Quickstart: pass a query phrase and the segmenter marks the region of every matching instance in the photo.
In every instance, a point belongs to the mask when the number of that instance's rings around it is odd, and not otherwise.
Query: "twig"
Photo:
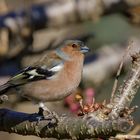
[[[112,113],[111,111],[110,116],[118,117],[121,114],[119,113],[125,109],[125,108],[130,106],[130,104],[134,98],[136,93],[139,88],[140,84],[140,52],[132,56],[132,68],[129,74],[128,73],[128,77],[126,81],[124,81],[123,86],[120,86],[120,87],[117,94],[115,94],[114,98],[113,98],[111,103],[110,104],[112,109]]]
[[[137,140],[135,139],[139,140],[140,139],[140,135],[118,135],[114,138],[121,140],[122,139],[127,139],[131,140],[129,139],[134,140],[134,139]]]
[[[130,41],[127,48],[126,49],[126,50],[122,58],[122,60],[119,66],[119,68],[116,75],[114,83],[112,90],[110,101],[111,103],[113,99],[118,85],[118,79],[120,75],[124,62],[132,46],[133,41]]]
[[[129,135],[134,135],[138,134],[138,133],[140,130],[140,124],[136,125],[136,126],[130,133],[129,131]]]

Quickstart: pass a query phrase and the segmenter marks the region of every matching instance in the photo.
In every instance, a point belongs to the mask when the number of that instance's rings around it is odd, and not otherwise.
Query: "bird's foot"
[[[48,109],[46,110],[42,109],[44,108],[39,107],[39,111],[38,114],[41,118],[42,116],[42,120],[43,119],[49,120],[53,118],[58,119],[58,115],[54,112],[48,111]]]
[[[55,112],[51,112],[43,103],[43,106],[40,106],[39,109],[38,115],[40,116],[37,117],[38,121],[45,120],[49,121],[54,124],[55,123],[57,123],[59,118],[57,114]]]
[[[53,112],[49,114],[47,113],[49,112],[45,113],[47,111],[45,111],[40,108],[39,109],[38,116],[36,117],[37,121],[37,125],[43,120],[44,120],[49,124],[47,126],[51,128],[53,126],[57,125],[58,121],[58,115],[57,114]]]
[[[45,103],[40,102],[39,105],[39,110],[38,114],[44,116],[44,114],[45,112],[45,115],[50,114],[51,114],[51,111],[43,104]]]

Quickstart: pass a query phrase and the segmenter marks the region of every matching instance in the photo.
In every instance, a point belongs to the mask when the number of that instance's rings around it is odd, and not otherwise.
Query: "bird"
[[[82,41],[78,40],[66,40],[62,45],[54,50],[52,50],[48,53],[44,55],[36,62],[32,65],[27,67],[22,70],[17,74],[9,79],[6,83],[0,86],[0,95],[2,95],[10,92],[11,89],[16,89],[17,94],[19,94],[22,96],[27,98],[32,101],[38,103],[39,107],[50,112],[49,109],[43,104],[46,102],[56,101],[64,99],[66,97],[71,94],[73,90],[74,90],[78,87],[81,80],[82,74],[83,66],[85,55],[89,50],[89,48]]]

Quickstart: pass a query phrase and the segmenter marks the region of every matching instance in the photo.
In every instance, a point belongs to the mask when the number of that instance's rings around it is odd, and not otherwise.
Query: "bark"
[[[50,137],[61,139],[66,138],[77,139],[81,139],[97,137],[105,138],[116,135],[117,132],[127,132],[132,128],[131,124],[128,120],[121,118],[115,119],[117,120],[104,119],[102,120],[97,118],[96,114],[92,113],[84,116],[85,117],[73,117],[61,116],[56,118],[50,117],[50,119],[45,119],[38,121],[38,117],[40,117],[37,113],[33,114],[29,114],[18,112],[13,111],[6,109],[0,109],[0,131],[5,131],[11,133],[15,133],[23,135],[33,135],[41,137],[41,138]]]

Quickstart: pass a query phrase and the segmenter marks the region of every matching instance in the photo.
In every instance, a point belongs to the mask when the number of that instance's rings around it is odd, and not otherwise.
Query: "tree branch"
[[[112,101],[111,103],[112,105],[111,104],[112,112],[110,114],[111,116],[118,117],[121,111],[125,109],[127,107],[129,107],[137,92],[139,88],[140,84],[140,52],[132,56],[132,68],[130,72],[127,77],[127,79],[128,80],[124,81],[123,86],[120,86],[120,87],[117,94],[115,94],[115,96]]]
[[[54,115],[48,116],[50,115],[44,115],[44,119],[38,121],[40,117],[38,113],[30,114],[12,111],[7,109],[0,109],[0,131],[3,131],[11,133],[15,133],[23,135],[33,135],[41,137],[41,138],[50,137],[61,139],[65,138],[70,139],[68,138],[74,139],[97,138],[107,138],[111,136],[114,136],[119,133],[124,133],[129,132],[133,125],[133,122],[131,118],[130,113],[133,110],[128,108],[134,97],[140,85],[140,53],[136,53],[138,54],[132,56],[133,60],[132,61],[132,68],[128,77],[121,88],[119,88],[118,92],[114,97],[111,103],[109,103],[109,104],[99,108],[95,111],[90,112],[81,117],[77,117],[59,116]]]
[[[111,120],[107,119],[108,120],[102,120],[98,119],[95,113],[88,114],[81,118],[82,117],[70,117],[62,116],[58,118],[58,120],[53,118],[46,120],[40,120],[38,123],[38,117],[40,117],[37,113],[33,114],[28,114],[19,112],[11,111],[7,109],[0,109],[0,131],[5,131],[11,133],[15,133],[23,135],[34,135],[38,136],[42,138],[48,137],[59,138],[63,139],[64,138],[81,139],[97,137],[107,137],[115,135],[118,132],[128,132],[131,128],[131,124],[128,120],[121,118],[119,118],[115,120]]]

